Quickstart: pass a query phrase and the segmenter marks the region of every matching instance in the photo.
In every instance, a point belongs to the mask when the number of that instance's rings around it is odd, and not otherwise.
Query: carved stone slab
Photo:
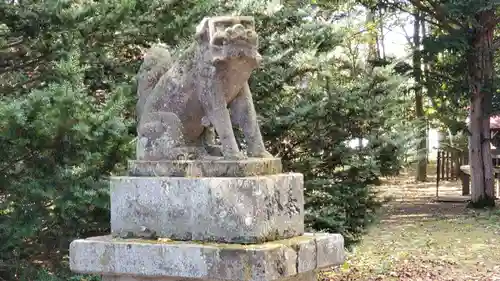
[[[221,160],[217,158],[212,159],[188,160],[172,160],[154,161],[132,160],[128,162],[129,176],[142,176],[155,177],[159,176],[178,177],[243,177],[278,174],[282,172],[282,166],[281,159],[277,158],[251,158],[239,160]]]

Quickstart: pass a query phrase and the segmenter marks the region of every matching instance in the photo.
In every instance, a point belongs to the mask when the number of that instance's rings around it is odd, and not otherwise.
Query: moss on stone
[[[135,243],[158,244],[194,244],[217,248],[222,249],[241,250],[264,249],[268,249],[285,246],[294,249],[296,252],[298,249],[298,245],[303,242],[313,241],[316,238],[313,236],[299,236],[291,238],[278,240],[255,244],[243,244],[225,243],[221,243],[198,241],[183,241],[173,240],[168,238],[148,239],[142,239],[134,238],[130,239],[116,238],[111,239],[116,242]]]
[[[315,237],[313,236],[307,236],[301,235],[303,236],[298,236],[287,239],[284,239],[267,242],[267,244],[272,244],[277,245],[290,247],[294,249],[295,250],[297,250],[298,245],[304,242],[314,241]]]
[[[132,160],[128,161],[129,175],[134,176],[167,176],[196,178],[201,177],[249,177],[263,175],[272,175],[282,173],[282,164],[280,158],[249,158],[242,160],[215,160],[211,159],[195,160],[174,160],[154,161]]]
[[[105,267],[109,265],[111,259],[110,254],[110,252],[108,248],[105,248],[104,252],[100,258],[99,261],[100,264]]]
[[[244,264],[243,273],[243,278],[245,281],[247,280],[251,280],[252,278],[252,268],[253,268],[251,264],[247,259]]]

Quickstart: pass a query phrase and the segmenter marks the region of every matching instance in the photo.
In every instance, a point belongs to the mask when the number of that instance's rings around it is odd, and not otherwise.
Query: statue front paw
[[[219,157],[223,156],[222,147],[223,146],[217,145],[207,145],[205,148],[209,155],[212,156],[217,156]]]
[[[242,160],[247,158],[243,153],[238,151],[238,152],[229,153],[225,153],[224,158],[226,160]]]
[[[248,153],[249,157],[260,158],[274,158],[274,156],[270,153],[265,150],[260,150],[258,151],[249,151]]]

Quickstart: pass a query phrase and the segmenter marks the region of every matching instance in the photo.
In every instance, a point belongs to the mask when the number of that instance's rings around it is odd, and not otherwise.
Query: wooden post
[[[494,193],[494,198],[497,199],[498,199],[500,186],[500,181],[499,183],[500,176],[496,171],[496,170],[495,166],[493,170],[494,174],[494,178],[495,182],[494,184],[495,188]]]
[[[439,187],[440,175],[441,157],[441,151],[438,150],[437,155],[437,165],[436,172],[437,176],[436,181],[436,199],[438,199],[439,195]]]
[[[446,155],[445,169],[446,173],[446,180],[449,181],[450,179],[450,154],[447,150]]]
[[[462,195],[467,196],[465,195],[470,195],[470,175],[467,173],[461,170],[461,174],[462,190]]]
[[[460,172],[461,174],[460,168],[462,165],[466,165],[462,163],[464,163],[463,154],[462,152],[458,152],[457,155],[457,161],[458,159],[457,168],[457,179],[460,179]]]
[[[451,153],[451,168],[450,166],[451,170],[451,180],[456,180],[457,175],[456,174],[456,153],[457,152],[453,151]]]
[[[441,153],[441,161],[440,165],[441,173],[441,180],[444,180],[445,178],[445,153],[443,150]]]

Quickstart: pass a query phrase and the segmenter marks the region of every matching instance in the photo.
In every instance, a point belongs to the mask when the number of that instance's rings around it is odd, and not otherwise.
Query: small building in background
[[[495,148],[500,147],[500,114],[498,114],[490,117],[490,136],[491,142],[490,140],[490,145],[492,149],[497,149]],[[466,122],[469,126],[470,119],[468,116]]]

